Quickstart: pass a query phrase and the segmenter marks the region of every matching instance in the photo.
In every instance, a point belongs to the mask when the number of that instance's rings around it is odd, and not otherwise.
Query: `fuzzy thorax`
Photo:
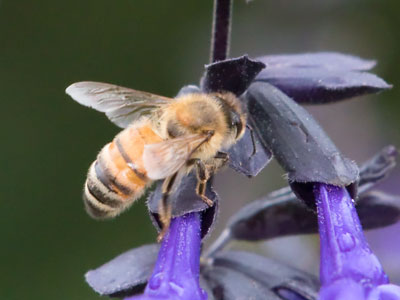
[[[218,100],[207,94],[189,94],[178,98],[165,109],[161,117],[160,128],[162,135],[166,138],[174,138],[180,136],[194,134],[206,134],[213,131],[212,137],[193,153],[192,158],[199,158],[203,160],[207,160],[213,157],[218,151],[224,147],[229,147],[234,141],[231,136],[224,111],[224,109]]]

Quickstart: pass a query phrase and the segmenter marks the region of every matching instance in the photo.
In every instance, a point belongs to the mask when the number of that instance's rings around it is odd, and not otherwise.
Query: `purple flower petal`
[[[378,288],[379,293],[385,292],[400,296],[396,288],[390,288],[386,290],[380,286],[388,284],[389,280],[377,258],[370,249],[364,235],[352,200],[347,191],[343,188],[325,184],[315,184],[315,195],[317,204],[321,249],[321,255],[320,278],[322,287],[320,294],[320,300],[358,299],[357,300],[369,299],[382,299],[380,298],[368,298],[378,292],[373,290]]]
[[[200,217],[199,213],[192,213],[179,217],[172,220],[169,231],[163,240],[154,270],[143,295],[126,298],[126,300],[132,300],[147,299],[156,300],[158,299],[203,300],[207,299],[207,295],[201,288],[199,283],[201,238],[200,233]]]
[[[366,296],[365,291],[361,285],[350,279],[340,279],[335,282],[331,285],[321,288],[319,298],[321,300],[340,300],[344,299],[355,300],[400,300],[400,287],[392,284],[384,284],[372,289]]]
[[[255,81],[267,82],[275,86],[299,103],[306,103],[313,104],[333,102],[365,94],[375,93],[392,87],[376,75],[360,71],[370,69],[375,65],[375,61],[364,60],[353,56],[336,53],[305,53],[307,54],[263,56],[265,57],[258,58],[268,66],[260,72]]]
[[[378,287],[371,292],[368,298],[368,300],[400,300],[400,287],[396,285],[390,284],[386,284]]]
[[[364,291],[361,285],[355,282],[354,280],[345,278],[346,279],[340,279],[327,286],[323,286],[320,291],[319,300],[340,300],[344,299],[361,300],[365,300]]]
[[[145,245],[128,251],[118,256],[112,260],[94,270],[87,272],[85,276],[87,282],[95,291],[101,295],[113,296],[134,294],[142,292],[147,281],[150,276],[155,263],[159,247],[156,243],[149,245]]]
[[[291,68],[324,68],[330,70],[368,70],[372,68],[376,65],[376,61],[372,60],[365,60],[355,56],[336,52],[318,52],[314,53],[290,54],[269,55],[256,58],[266,64],[268,68],[274,69]]]
[[[388,283],[388,279],[375,255],[371,251],[363,233],[354,205],[347,191],[343,188],[324,184],[316,184],[315,192],[317,200],[318,217],[321,242],[321,284],[329,283],[341,278],[350,278],[357,282],[366,281],[366,283],[373,285]]]

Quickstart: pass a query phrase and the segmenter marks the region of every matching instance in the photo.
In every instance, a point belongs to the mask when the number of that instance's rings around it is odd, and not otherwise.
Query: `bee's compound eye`
[[[230,115],[231,119],[231,126],[232,128],[236,128],[236,139],[240,135],[243,129],[243,124],[240,117],[238,113],[234,111],[231,111]]]

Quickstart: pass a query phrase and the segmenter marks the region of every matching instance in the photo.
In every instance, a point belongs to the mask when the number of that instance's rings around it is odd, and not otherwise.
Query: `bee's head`
[[[239,99],[232,93],[226,92],[227,93],[216,94],[216,98],[220,100],[223,107],[226,118],[229,127],[229,131],[233,134],[234,141],[240,139],[243,135],[245,131],[246,123],[246,116],[243,111],[241,103]]]

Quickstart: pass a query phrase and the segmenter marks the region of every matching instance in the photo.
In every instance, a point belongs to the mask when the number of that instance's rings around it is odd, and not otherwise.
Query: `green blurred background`
[[[54,1],[0,0],[0,84],[2,145],[0,149],[0,300],[39,299],[100,299],[84,282],[84,273],[130,248],[154,241],[156,234],[147,216],[144,201],[138,201],[130,211],[109,222],[97,222],[90,219],[83,210],[81,195],[87,169],[101,147],[112,139],[119,130],[99,113],[80,106],[65,95],[64,90],[71,83],[83,80],[105,81],[173,97],[182,85],[197,82],[208,59],[211,24],[212,1],[118,0]],[[301,0],[256,0],[247,4],[243,1],[235,1],[231,56],[247,53],[251,56],[266,54],[329,50],[341,51],[379,60],[379,65],[375,72],[399,88],[381,94],[334,105],[312,108],[313,112],[346,155],[360,162],[389,142],[399,145],[400,79],[398,72],[400,61],[400,2],[396,0]],[[228,171],[217,178],[217,188],[223,199],[219,228],[239,206],[285,184],[282,171],[273,163],[257,179],[249,180]],[[243,245],[314,272],[318,271],[318,249],[314,237],[288,239],[255,246]],[[400,282],[400,254],[393,254],[390,261],[381,255],[382,262],[394,280]],[[293,244],[307,252],[301,261],[286,245]],[[384,247],[393,252],[400,243],[399,237]],[[371,234],[371,246],[379,250],[379,244]]]

